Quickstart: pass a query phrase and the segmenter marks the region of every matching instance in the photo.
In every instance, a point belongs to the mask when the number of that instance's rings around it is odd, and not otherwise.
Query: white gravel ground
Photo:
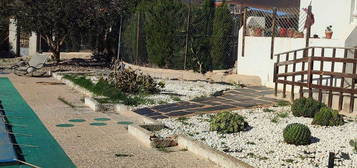
[[[210,82],[200,81],[194,81],[172,80],[164,80],[156,79],[157,82],[164,82],[165,86],[160,93],[160,94],[151,95],[146,97],[155,101],[155,104],[145,105],[141,105],[133,108],[136,108],[134,109],[145,107],[153,106],[161,104],[174,103],[180,101],[186,101],[201,97],[207,97],[219,91],[228,90],[236,88],[236,86],[226,84],[208,83]]]
[[[210,115],[202,115],[189,118],[173,119],[167,119],[159,120],[171,129],[160,130],[157,134],[164,137],[177,134],[185,134],[190,136],[197,140],[201,141],[218,150],[223,151],[246,162],[255,167],[264,167],[268,168],[277,167],[311,168],[316,167],[327,167],[328,163],[328,158],[329,152],[336,152],[335,167],[357,168],[357,153],[353,153],[353,149],[349,144],[350,139],[357,139],[357,118],[353,119],[344,118],[347,123],[342,126],[336,127],[324,127],[311,125],[312,119],[292,116],[290,111],[290,107],[272,107],[270,109],[275,111],[268,112],[262,109],[248,109],[233,111],[245,117],[251,128],[244,132],[232,134],[221,134],[209,131],[209,121]],[[282,133],[284,128],[291,123],[301,123],[309,126],[314,138],[312,144],[305,146],[297,146],[284,143]],[[282,117],[277,116],[285,112],[288,116]],[[272,121],[274,118],[275,122]]]

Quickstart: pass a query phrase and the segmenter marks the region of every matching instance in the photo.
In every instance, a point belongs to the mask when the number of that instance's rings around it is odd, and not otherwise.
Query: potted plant
[[[287,33],[287,29],[285,28],[280,28],[279,31],[279,36],[282,37],[286,37]]]
[[[257,26],[254,30],[254,35],[259,37],[262,36],[262,32],[263,32],[262,28],[258,27]]]
[[[295,31],[296,30],[292,28],[288,28],[287,33],[287,37],[294,37]]]
[[[301,32],[296,31],[294,34],[294,38],[304,38],[304,34],[305,33]]]
[[[332,27],[332,25],[331,25],[327,27],[325,31],[326,39],[331,39],[333,34]]]
[[[255,32],[255,28],[252,26],[248,26],[247,33],[248,36],[254,36]]]

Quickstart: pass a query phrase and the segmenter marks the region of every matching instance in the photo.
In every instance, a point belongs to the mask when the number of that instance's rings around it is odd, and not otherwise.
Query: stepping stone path
[[[249,87],[236,89],[225,92],[222,96],[204,98],[195,100],[155,106],[154,107],[138,109],[134,111],[139,114],[154,119],[161,119],[171,117],[179,117],[188,115],[192,115],[196,113],[213,113],[218,112],[235,110],[240,109],[249,108],[261,105],[270,105],[275,103],[279,100],[265,96],[274,94],[274,90],[266,87],[256,86],[258,87]]]

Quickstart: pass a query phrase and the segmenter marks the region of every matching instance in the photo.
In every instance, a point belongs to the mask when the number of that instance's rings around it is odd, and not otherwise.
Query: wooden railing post
[[[277,55],[277,61],[274,65],[274,75],[275,89],[275,96],[277,96],[278,90],[278,80],[277,82],[278,78],[277,76],[279,72],[279,67],[278,63],[280,62],[280,55]]]
[[[321,102],[322,102],[322,95],[323,97],[322,93],[322,89],[319,89],[318,101]],[[320,64],[320,70],[321,72],[324,71],[324,61],[321,61]],[[323,75],[320,75],[319,80],[319,85],[322,86]],[[325,54],[325,49],[323,48],[321,48],[321,57],[323,58]]]
[[[245,41],[246,33],[247,29],[246,31],[247,21],[247,8],[245,7],[243,11],[243,32],[242,36],[243,34],[242,41],[242,54],[241,54],[243,58],[245,55]]]
[[[307,84],[309,91],[309,97],[312,98],[312,89],[313,75],[312,70],[313,72],[313,61],[314,63],[313,57],[309,57],[308,60],[308,75]]]
[[[339,99],[339,103],[338,107],[340,111],[343,109],[343,92],[340,92]],[[345,77],[343,77],[342,76],[341,81],[340,87],[343,88],[344,88],[345,81]],[[346,72],[346,67],[347,63],[345,61],[343,64],[342,73],[345,74]],[[348,50],[346,49],[344,49],[344,58],[346,59],[348,55]]]
[[[277,8],[273,8],[272,21],[272,30],[271,45],[271,59],[273,59],[274,55],[275,38],[276,24],[276,18]]]
[[[284,83],[283,86],[283,98],[286,98],[286,83]],[[284,73],[287,73],[288,71],[288,65],[285,65],[285,68]],[[285,61],[289,61],[289,52],[288,54],[287,52]],[[285,76],[284,79],[284,81],[287,81],[287,76]]]
[[[328,101],[328,107],[332,108],[330,107],[332,107],[333,91],[331,90],[329,90]],[[333,83],[334,77],[335,76],[331,75],[330,82],[330,87],[333,87]],[[335,62],[333,61],[330,63],[332,64],[331,67],[331,72],[334,72]],[[334,58],[336,57],[336,48],[333,49],[332,58]]]
[[[295,81],[295,75],[292,76],[292,81],[293,83],[291,87],[291,101],[294,101],[295,93],[295,89],[294,91],[295,87],[294,89],[295,85],[294,86]],[[294,52],[293,60],[296,61],[297,57],[297,51]],[[293,68],[292,72],[295,72],[296,70],[296,62],[293,63]]]
[[[350,107],[349,112],[352,113],[354,109],[354,96],[353,92],[352,92],[350,96]],[[352,91],[354,91],[355,90],[356,78],[352,78],[352,85],[351,87]],[[356,71],[357,67],[356,63],[353,63],[353,72],[351,73],[356,74]],[[357,49],[354,49],[354,59],[357,59]]]

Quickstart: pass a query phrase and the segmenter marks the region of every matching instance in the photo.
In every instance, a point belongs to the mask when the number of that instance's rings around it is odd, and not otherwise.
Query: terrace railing
[[[294,100],[296,91],[298,91],[301,97],[308,93],[308,97],[318,96],[316,97],[321,103],[323,99],[323,95],[327,95],[327,106],[332,107],[334,97],[338,99],[338,109],[342,110],[344,102],[344,98],[349,98],[349,112],[353,112],[355,95],[357,94],[357,89],[355,88],[357,76],[356,72],[357,66],[357,48],[327,47],[308,47],[275,55],[277,60],[274,66],[275,95],[279,94],[278,93],[279,86],[282,85],[282,92],[284,99],[287,95],[287,88],[290,87],[290,92],[291,100]],[[299,90],[295,90],[297,86]]]

